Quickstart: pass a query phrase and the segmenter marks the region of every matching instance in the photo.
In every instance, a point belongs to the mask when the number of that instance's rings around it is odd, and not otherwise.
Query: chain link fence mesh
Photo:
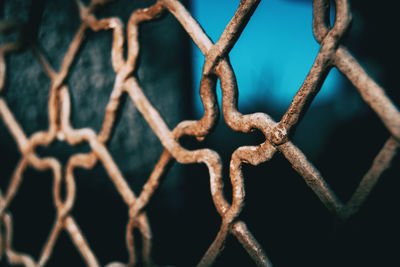
[[[76,185],[74,170],[78,168],[91,169],[99,162],[103,165],[109,177],[128,208],[129,218],[126,224],[126,247],[129,256],[127,263],[111,262],[105,266],[136,266],[140,255],[145,266],[155,265],[151,257],[152,237],[146,207],[159,186],[160,179],[168,170],[169,164],[174,160],[182,164],[199,163],[205,164],[208,169],[212,199],[222,221],[217,235],[199,262],[198,266],[211,266],[222,252],[229,234],[235,237],[257,266],[272,266],[267,254],[239,216],[244,206],[245,189],[242,164],[256,165],[270,160],[277,152],[281,153],[315,193],[328,210],[340,220],[345,221],[359,210],[383,173],[390,165],[399,147],[400,135],[400,113],[381,87],[369,76],[341,42],[351,22],[352,14],[347,0],[335,0],[336,19],[332,27],[330,23],[330,0],[313,0],[313,30],[315,38],[320,44],[320,50],[310,71],[281,120],[276,122],[264,113],[242,114],[237,110],[238,92],[235,74],[229,61],[229,54],[258,5],[260,0],[242,0],[236,12],[215,45],[209,38],[198,23],[178,0],[159,0],[149,8],[133,10],[126,26],[116,17],[98,19],[94,13],[106,4],[108,0],[93,0],[88,4],[75,0],[81,23],[63,58],[58,71],[54,69],[35,41],[35,25],[28,25],[15,21],[1,21],[0,32],[18,34],[15,41],[3,43],[0,49],[0,91],[4,88],[6,73],[14,71],[7,68],[6,55],[23,50],[30,50],[51,81],[47,104],[49,123],[47,130],[37,131],[28,137],[15,118],[4,97],[0,96],[0,117],[16,142],[21,157],[12,175],[7,189],[0,193],[0,257],[6,256],[10,264],[21,264],[25,266],[45,266],[51,256],[61,232],[66,231],[88,267],[102,265],[71,212],[76,203]],[[291,136],[323,84],[329,72],[335,66],[357,89],[364,100],[377,115],[391,135],[378,154],[348,202],[343,203],[300,149],[291,142]],[[171,13],[186,31],[205,56],[200,92],[204,110],[204,116],[199,121],[181,121],[172,131],[144,93],[135,72],[140,51],[138,36],[141,23],[159,18],[166,12]],[[67,85],[66,80],[89,29],[93,31],[111,31],[113,35],[111,57],[112,67],[115,73],[114,85],[107,105],[101,129],[98,133],[90,128],[75,129],[70,124],[71,109],[70,90]],[[123,95],[127,95],[161,142],[164,150],[140,193],[135,195],[106,146],[116,123],[116,114]],[[54,224],[38,258],[13,249],[13,219],[9,208],[23,181],[24,172],[28,167],[51,171],[53,178],[52,194],[56,212]],[[241,146],[232,153],[229,168],[229,176],[232,189],[232,200],[225,199],[221,160],[218,153],[210,149],[187,150],[178,141],[184,136],[192,136],[201,141],[214,130],[219,116],[219,107],[216,96],[216,83],[220,80],[222,92],[222,112],[225,122],[232,130],[245,133],[258,129],[264,136],[266,141],[256,146]],[[47,146],[58,140],[64,141],[72,146],[87,143],[91,151],[71,155],[63,169],[60,160],[51,157],[40,157],[37,152],[38,146]],[[142,244],[139,250],[134,238],[140,238]]]

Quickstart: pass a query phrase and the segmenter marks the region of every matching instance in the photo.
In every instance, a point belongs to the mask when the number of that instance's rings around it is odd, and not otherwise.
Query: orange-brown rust
[[[258,266],[271,266],[269,259],[247,227],[238,217],[244,206],[245,194],[245,179],[241,170],[243,163],[257,165],[271,159],[277,151],[281,152],[329,210],[344,221],[358,210],[369,194],[383,172],[389,165],[399,148],[400,132],[400,114],[397,108],[386,95],[383,89],[372,80],[341,43],[341,39],[352,21],[348,0],[336,0],[336,19],[333,28],[329,24],[329,0],[314,0],[313,29],[315,38],[322,46],[309,73],[280,122],[276,123],[265,113],[241,114],[237,109],[238,91],[235,74],[229,60],[229,52],[236,43],[260,0],[242,0],[237,10],[216,44],[212,42],[198,23],[178,0],[159,0],[149,8],[136,10],[131,13],[125,33],[123,23],[115,17],[98,20],[93,13],[96,8],[104,4],[108,0],[93,0],[88,7],[76,0],[82,22],[63,59],[60,69],[56,72],[32,39],[28,45],[23,45],[22,36],[16,41],[0,46],[0,93],[4,86],[6,66],[5,56],[20,49],[31,49],[51,81],[48,102],[49,128],[27,137],[9,109],[4,98],[0,96],[0,117],[12,135],[22,156],[14,171],[6,193],[0,193],[0,257],[6,255],[10,264],[22,264],[26,266],[44,266],[50,257],[61,231],[66,230],[88,266],[101,266],[70,211],[74,208],[76,191],[74,168],[92,169],[98,161],[102,163],[120,195],[129,209],[129,217],[126,227],[126,245],[129,257],[128,263],[112,262],[107,266],[133,266],[137,264],[133,228],[138,228],[141,234],[143,262],[148,266],[152,266],[151,251],[151,229],[144,209],[157,189],[173,160],[183,164],[202,163],[209,169],[210,189],[215,207],[221,217],[221,227],[215,239],[200,261],[198,266],[211,266],[222,251],[229,234],[233,234]],[[332,66],[336,67],[355,85],[363,98],[379,116],[392,135],[381,150],[348,203],[344,204],[337,198],[319,172],[300,150],[290,141],[290,137],[324,82]],[[205,61],[200,87],[200,94],[204,109],[203,117],[197,121],[183,121],[171,130],[146,96],[134,74],[140,49],[138,39],[140,23],[158,18],[165,12],[169,12],[177,19],[205,56]],[[111,60],[116,76],[114,86],[107,105],[101,130],[97,134],[91,128],[73,129],[70,123],[70,96],[65,81],[88,28],[94,31],[113,30]],[[108,151],[106,143],[110,138],[121,96],[126,93],[160,140],[165,149],[138,197],[134,193]],[[12,247],[12,217],[8,209],[23,180],[24,171],[29,166],[41,170],[50,170],[53,174],[53,198],[57,214],[52,228],[37,261],[31,256],[14,251]],[[218,153],[210,149],[188,150],[180,146],[179,139],[187,134],[202,140],[213,131],[219,119],[219,108],[216,97],[216,86],[218,78],[221,82],[223,118],[232,130],[247,133],[257,128],[264,136],[266,141],[256,146],[240,146],[233,152],[229,167],[230,182],[232,187],[232,200],[228,201],[223,194],[222,163]],[[90,153],[71,155],[63,172],[59,161],[54,158],[40,158],[35,151],[38,146],[47,146],[58,138],[72,145],[87,142],[91,149]],[[0,32],[11,31],[23,32],[19,23],[1,22]],[[66,184],[66,198],[61,197],[62,182]],[[127,44],[127,58],[123,57],[125,40]]]

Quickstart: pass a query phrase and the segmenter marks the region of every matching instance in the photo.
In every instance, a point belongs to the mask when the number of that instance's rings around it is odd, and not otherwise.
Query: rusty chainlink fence
[[[133,266],[137,264],[138,250],[135,246],[133,228],[139,229],[142,246],[140,251],[144,264],[150,266],[154,264],[151,258],[151,232],[145,208],[158,187],[160,178],[167,170],[167,164],[174,160],[182,164],[203,163],[208,169],[212,199],[222,221],[217,235],[197,265],[202,266],[212,265],[219,254],[223,253],[224,244],[230,234],[235,236],[243,248],[258,266],[272,266],[266,253],[246,226],[238,217],[244,206],[244,179],[241,168],[243,163],[255,165],[268,161],[278,152],[282,153],[330,212],[344,221],[359,210],[383,172],[388,168],[399,146],[400,136],[400,113],[381,87],[369,76],[341,42],[342,37],[347,31],[352,18],[348,0],[335,0],[336,16],[334,26],[329,23],[330,0],[313,0],[313,30],[315,38],[320,44],[320,50],[306,78],[283,117],[276,123],[265,113],[241,114],[236,107],[238,90],[235,75],[229,61],[229,54],[259,4],[259,0],[241,0],[236,12],[217,42],[213,43],[198,23],[178,0],[159,0],[149,8],[133,10],[126,26],[116,17],[98,20],[94,14],[95,10],[102,7],[109,0],[92,0],[89,5],[76,0],[81,20],[81,24],[63,59],[60,69],[55,71],[35,43],[28,43],[24,37],[23,24],[9,21],[1,21],[0,32],[14,31],[20,35],[17,41],[3,44],[0,49],[0,91],[4,86],[7,67],[5,55],[24,49],[31,50],[51,81],[48,100],[49,126],[47,130],[37,131],[28,138],[10,110],[3,96],[0,97],[0,117],[15,140],[22,156],[14,170],[8,188],[0,194],[0,256],[6,256],[10,264],[22,264],[26,266],[44,266],[48,262],[61,231],[67,232],[87,266],[100,266],[106,263],[100,263],[85,236],[71,213],[75,204],[76,188],[74,169],[79,168],[91,169],[98,161],[102,164],[129,209],[129,219],[126,225],[126,245],[129,255],[128,263],[112,262],[106,266]],[[391,135],[378,154],[349,201],[345,204],[339,200],[319,172],[300,150],[291,142],[290,138],[333,67],[337,68],[357,89],[364,100],[379,117]],[[171,130],[144,93],[134,73],[139,52],[138,32],[141,23],[158,18],[163,12],[169,12],[176,18],[205,56],[200,92],[205,114],[199,121],[183,121]],[[70,123],[70,92],[65,81],[88,29],[95,31],[113,31],[111,59],[116,78],[105,113],[101,130],[98,134],[89,128],[73,129]],[[120,99],[126,93],[162,143],[164,150],[140,194],[136,196],[107,149],[106,143],[114,126]],[[8,209],[22,182],[24,171],[29,166],[41,170],[50,170],[54,176],[53,197],[56,210],[56,216],[53,227],[38,259],[13,249],[12,238],[13,219]],[[187,150],[180,145],[179,140],[183,135],[195,136],[200,142],[213,130],[219,116],[219,108],[216,97],[217,80],[221,82],[222,96],[222,111],[225,122],[232,130],[247,133],[255,129],[262,131],[266,141],[257,146],[244,146],[237,148],[231,156],[229,171],[233,199],[228,200],[223,196],[222,165],[219,154],[209,149]],[[90,153],[79,153],[70,157],[64,170],[59,161],[51,157],[40,158],[35,150],[39,146],[47,146],[56,140],[64,140],[72,146],[85,142],[91,147]],[[65,198],[60,192],[64,184],[66,189]]]

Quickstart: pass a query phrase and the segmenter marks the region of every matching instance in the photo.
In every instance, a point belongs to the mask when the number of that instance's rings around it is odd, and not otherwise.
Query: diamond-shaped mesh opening
[[[72,242],[68,234],[64,231],[59,234],[58,240],[54,248],[53,255],[49,260],[48,265],[51,266],[83,266],[82,260],[81,256]]]
[[[310,254],[313,250],[315,254],[312,258],[316,260],[321,260],[325,257],[321,254],[329,244],[329,238],[335,225],[335,219],[323,205],[313,191],[308,188],[299,174],[290,167],[290,163],[281,155],[277,155],[270,161],[256,166],[244,165],[243,170],[244,176],[252,178],[246,180],[246,206],[240,217],[246,222],[248,227],[262,245],[269,253],[270,258],[276,265],[289,266],[296,264],[310,264]],[[265,214],[260,217],[260,213]]]
[[[29,22],[20,32],[27,38],[20,43],[23,57],[37,63],[28,53],[31,49],[43,66],[26,68],[44,68],[52,83],[49,97],[43,97],[40,107],[52,118],[46,125],[33,124],[36,128],[29,129],[26,119],[33,114],[21,100],[26,115],[14,108],[10,92],[18,92],[13,80],[20,83],[24,79],[12,76],[12,67],[19,69],[25,67],[22,61],[15,65],[8,54],[18,52],[15,45],[0,51],[7,59],[2,66],[7,69],[7,89],[0,99],[0,114],[24,158],[37,169],[49,169],[34,153],[45,155],[38,146],[65,140],[73,146],[83,142],[87,143],[85,152],[94,152],[76,157],[72,164],[78,192],[74,203],[66,211],[56,200],[64,197],[67,188],[73,186],[71,176],[62,172],[59,178],[68,181],[56,198],[52,200],[51,183],[47,183],[48,193],[47,205],[56,204],[57,211],[65,216],[59,220],[60,227],[72,233],[74,247],[82,252],[86,264],[95,266],[115,260],[122,261],[134,260],[133,253],[149,252],[137,264],[149,263],[152,255],[154,263],[168,264],[176,262],[182,266],[193,265],[200,259],[199,266],[247,264],[252,260],[260,266],[269,266],[270,259],[278,265],[333,266],[377,263],[378,258],[392,259],[394,254],[382,242],[396,226],[392,215],[375,207],[393,207],[398,199],[385,196],[398,186],[388,177],[396,177],[397,167],[389,168],[398,148],[400,118],[398,109],[352,56],[342,42],[351,21],[347,1],[338,1],[337,20],[332,28],[327,24],[329,13],[325,8],[329,1],[314,0],[314,31],[320,50],[307,77],[284,115],[275,109],[244,115],[237,110],[236,81],[234,77],[237,63],[229,64],[230,50],[234,54],[236,43],[256,9],[259,1],[242,1],[216,44],[212,42],[180,2],[175,0],[161,0],[148,9],[138,10],[122,1],[120,5],[110,4],[108,9],[99,5],[97,13],[77,0],[78,8],[69,3],[58,17],[61,1],[41,2],[30,9]],[[337,67],[357,88],[363,100],[371,107],[370,116],[363,118],[374,131],[362,129],[362,138],[355,128],[358,124],[344,125],[346,134],[341,141],[340,134],[333,133],[331,139],[342,143],[338,146],[327,143],[329,157],[314,161],[322,166],[321,174],[308,158],[307,147],[293,145],[301,135],[294,135],[294,130],[308,112],[323,113],[311,105],[316,93],[332,73],[331,67]],[[178,123],[187,118],[189,91],[184,89],[189,82],[187,69],[176,66],[187,63],[183,56],[189,56],[188,46],[178,40],[184,36],[183,28],[205,56],[203,81],[210,86],[201,92],[207,111],[203,121]],[[97,134],[107,100],[83,101],[85,87],[90,98],[94,90],[107,90],[112,99],[119,98],[113,107],[121,112],[105,122],[106,131],[116,127],[111,139]],[[123,242],[129,212],[133,217],[141,208],[150,214],[141,221],[141,234],[134,230],[135,236],[150,237],[150,223],[154,228],[154,239],[143,245],[136,239],[127,245]],[[98,17],[107,18],[120,14],[129,34],[121,30],[111,46],[109,33],[84,32],[83,27],[111,29],[114,35],[122,28],[117,19],[99,21]],[[59,160],[46,161],[56,170],[69,156],[68,149],[60,148],[50,149],[47,155],[57,158],[57,149],[61,152]],[[211,79],[219,77],[224,99],[219,105],[210,92],[215,89]],[[96,119],[85,111],[86,118],[78,123],[76,110],[96,105],[92,114],[102,113]],[[334,179],[348,163],[356,168],[354,172],[345,170],[352,181]],[[205,163],[201,167],[192,165],[170,171],[165,167],[174,160],[184,164]],[[223,122],[216,127],[216,105],[224,106]],[[34,72],[32,85],[49,88],[40,84],[42,71]],[[158,177],[167,174],[167,183],[157,193]],[[112,50],[95,57],[97,43],[108,41],[100,50]],[[183,201],[181,208],[167,209],[167,197],[170,202]],[[357,165],[352,161],[356,156],[347,150],[365,155],[356,157],[367,165]],[[100,245],[99,236],[108,243],[119,243],[110,249]],[[92,54],[104,68],[91,61],[85,65],[84,59]],[[29,199],[28,190],[20,190],[16,199]],[[156,18],[163,10],[167,13],[162,21],[144,23]],[[50,123],[49,131],[28,139],[33,132],[47,128]],[[204,144],[190,143],[193,137],[206,138]],[[16,242],[15,249],[30,253],[29,249]],[[78,128],[90,126],[96,129],[73,129],[68,113],[72,113],[73,126]],[[337,167],[324,178],[326,165]],[[20,230],[21,220],[17,218],[10,224]],[[149,174],[164,148],[164,152],[148,181]],[[122,86],[110,92],[117,77]],[[179,134],[193,135],[179,143]],[[295,35],[282,42],[292,45]],[[17,202],[13,202],[10,209],[15,215]],[[30,234],[17,230],[20,239]],[[185,178],[181,188],[177,182],[181,175]],[[263,106],[257,100],[259,106],[248,108],[252,112]],[[47,65],[53,66],[62,73],[54,73]],[[129,51],[126,41],[128,35],[132,45]],[[135,48],[140,48],[139,58],[135,58]],[[117,253],[130,248],[129,255]],[[369,262],[364,252],[374,255]],[[44,231],[52,228],[50,219]],[[151,242],[155,244],[153,253],[149,250]],[[30,260],[19,254],[17,260]],[[369,212],[361,209],[364,205],[371,208]],[[345,251],[355,246],[354,254]],[[162,223],[168,217],[175,218],[167,223]],[[271,220],[259,219],[270,214]],[[111,72],[110,58],[116,73]],[[170,27],[181,29],[169,33]],[[124,63],[126,55],[133,61]],[[332,152],[342,150],[345,156]],[[136,225],[138,218],[134,217],[131,222]],[[2,214],[6,223],[9,214]],[[35,172],[23,174],[35,177]],[[244,206],[245,192],[249,195]],[[26,213],[37,211],[32,207]],[[35,203],[42,208],[47,204]],[[54,256],[59,252],[51,252],[49,256]],[[134,33],[141,35],[137,41]],[[26,186],[26,178],[20,186]],[[40,252],[32,251],[34,257]],[[276,123],[265,112],[270,113]],[[354,120],[360,122],[361,115]]]
[[[328,74],[327,79],[331,78],[337,80],[334,89],[330,88],[324,83],[311,105],[308,111],[303,118],[301,124],[296,128],[296,132],[293,138],[293,142],[305,153],[312,163],[329,156],[326,152],[326,146],[329,141],[336,141],[339,145],[343,142],[338,139],[333,139],[333,132],[338,128],[340,124],[353,120],[357,121],[356,116],[363,116],[368,109],[368,107],[359,95],[355,88],[351,84],[335,67]],[[320,94],[328,90],[334,91],[329,97],[324,99]]]
[[[296,130],[296,134],[293,139],[294,141],[315,165],[341,200],[346,201],[350,199],[365,173],[369,170],[374,159],[382,147],[389,136],[387,131],[382,123],[363,100],[360,95],[351,83],[341,75],[340,89],[337,95],[333,96],[329,102],[323,105],[319,105],[314,102],[311,106],[309,111],[305,115],[302,122]],[[321,90],[325,90],[323,85]]]
[[[98,257],[99,262],[104,265],[113,261],[119,261],[126,262],[127,256],[125,245],[125,240],[126,224],[128,220],[127,214],[128,210],[126,205],[108,177],[101,163],[98,163],[92,170],[76,169],[74,173],[78,190],[75,202],[80,204],[75,206],[72,213],[81,230],[85,235],[90,247]]]
[[[187,202],[198,201],[191,196],[187,197],[182,194],[176,194],[173,192],[181,192],[185,190],[185,186],[182,177],[186,177],[186,167],[179,164],[174,164],[164,178],[163,182],[150,201],[146,209],[152,229],[153,240],[159,240],[153,243],[153,254],[156,264],[160,266],[177,265],[191,265],[186,261],[193,258],[192,251],[185,246],[185,239],[192,235],[191,230],[193,226],[188,218]],[[138,232],[136,236],[141,236]],[[182,251],[185,251],[184,256]]]
[[[192,93],[190,89],[191,81],[190,69],[186,68],[179,68],[179,66],[190,64],[189,60],[191,55],[189,48],[189,38],[177,21],[171,14],[167,13],[163,19],[142,24],[139,30],[139,43],[141,48],[138,63],[137,76],[139,81],[143,86],[143,90],[149,100],[158,110],[168,126],[172,130],[181,120],[192,118],[192,107],[188,101],[191,97]],[[166,89],[167,85],[173,88],[182,88],[182,91],[178,92]],[[159,75],[160,71],[167,75]],[[181,103],[176,106],[176,102]]]
[[[341,123],[331,134],[325,150],[330,152],[325,156],[321,157],[317,164],[319,166],[322,173],[327,173],[325,178],[338,193],[339,197],[344,201],[349,199],[360,182],[363,175],[367,172],[376,156],[385,143],[384,140],[388,138],[388,133],[374,114],[368,113],[358,116],[353,120]],[[368,146],[364,145],[368,142]]]
[[[126,101],[122,107],[121,105],[121,123],[118,124],[110,141],[109,149],[110,153],[118,164],[128,181],[135,193],[139,194],[143,185],[149,177],[152,169],[157,162],[163,150],[162,146],[156,136],[132,103],[130,101]],[[131,138],[125,139],[126,133],[130,133]],[[132,151],[143,151],[140,153],[132,153]]]
[[[6,80],[4,96],[15,118],[21,125],[27,136],[29,136],[34,132],[46,129],[48,126],[47,103],[47,98],[50,84],[50,80],[31,51],[25,51],[18,54],[13,54],[8,56],[8,62],[9,69],[6,75]],[[20,97],[23,95],[27,97]]]
[[[51,1],[46,0],[43,9],[43,13],[41,17],[40,26],[37,40],[39,47],[43,49],[44,53],[55,70],[59,70],[62,64],[63,56],[67,51],[71,42],[80,26],[80,21],[79,14],[77,11],[76,5],[72,2],[66,2],[61,0]],[[68,24],[64,22],[68,20]]]
[[[160,251],[166,260],[166,263],[178,266],[193,266],[197,263],[215,237],[218,229],[214,226],[220,224],[220,218],[218,214],[215,210],[215,207],[209,194],[200,193],[205,190],[209,190],[210,185],[209,181],[207,168],[205,166],[196,164],[182,165],[184,181],[182,181],[183,185],[183,189],[182,193],[183,203],[182,208],[175,219],[177,224],[173,228],[177,230],[173,234],[177,236],[170,240],[174,245],[171,252],[175,256],[165,255],[163,251]],[[159,236],[165,236],[165,233],[160,233]],[[169,242],[169,240],[164,240],[164,242]],[[157,245],[154,250],[157,251]],[[156,228],[155,224],[152,228]],[[167,261],[170,257],[171,261]],[[187,244],[191,244],[189,247]]]
[[[82,128],[89,127],[98,132],[100,131],[104,118],[105,111],[114,82],[115,78],[115,74],[112,68],[111,61],[111,53],[112,33],[108,31],[103,31],[95,32],[88,30],[88,38],[84,43],[77,59],[70,72],[68,81],[68,85],[71,91],[71,101],[72,105],[71,112],[71,124],[76,128]]]
[[[9,210],[11,211],[13,219],[13,248],[17,251],[22,251],[31,255],[37,260],[40,255],[43,247],[49,235],[55,220],[55,209],[53,204],[53,197],[52,193],[53,179],[51,171],[40,172],[32,168],[28,167],[23,174],[23,180],[19,188],[18,193],[11,203]]]
[[[4,125],[3,121],[0,121],[0,139],[5,141],[0,143],[0,151],[2,151],[0,158],[0,168],[2,171],[0,183],[2,194],[4,195],[5,193],[13,172],[21,156],[18,152],[17,145],[12,137]]]
[[[243,249],[239,242],[238,242],[234,236],[229,236],[227,239],[226,249],[225,247],[224,252],[217,260],[214,266],[251,266],[253,263],[246,253]]]

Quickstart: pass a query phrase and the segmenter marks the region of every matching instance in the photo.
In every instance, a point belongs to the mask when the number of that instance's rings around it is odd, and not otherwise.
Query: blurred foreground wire
[[[97,20],[94,11],[106,4],[107,0],[94,0],[87,6],[79,0],[76,0],[81,22],[58,71],[54,69],[29,32],[34,32],[34,25],[8,21],[0,22],[0,32],[18,32],[18,40],[3,44],[0,49],[0,91],[4,86],[7,69],[5,55],[22,50],[31,50],[51,81],[48,100],[49,125],[47,130],[36,132],[28,138],[1,95],[0,100],[0,116],[16,142],[22,156],[13,173],[7,191],[0,194],[0,256],[6,255],[10,264],[22,264],[26,266],[44,266],[51,256],[60,233],[66,231],[88,266],[101,265],[71,213],[75,204],[76,192],[74,169],[79,168],[91,169],[100,161],[129,209],[129,218],[126,224],[126,247],[129,257],[128,263],[112,262],[106,266],[134,266],[138,264],[138,252],[140,251],[145,265],[150,267],[154,264],[151,257],[152,235],[145,209],[157,188],[171,161],[175,160],[181,164],[202,163],[208,167],[211,193],[215,207],[222,219],[218,234],[200,261],[198,266],[211,266],[222,251],[229,235],[233,234],[258,266],[272,266],[267,255],[243,221],[238,218],[244,206],[245,191],[242,163],[257,165],[271,159],[277,151],[282,153],[326,207],[338,218],[344,221],[359,210],[383,172],[389,166],[399,147],[400,135],[400,113],[385,93],[367,74],[341,42],[351,22],[351,13],[348,0],[336,0],[336,19],[332,28],[329,22],[329,0],[313,0],[313,29],[315,38],[320,44],[320,50],[310,71],[281,120],[276,123],[265,113],[242,114],[237,110],[238,90],[235,75],[229,61],[229,54],[258,5],[259,0],[242,0],[236,12],[217,42],[213,44],[201,27],[178,0],[159,0],[149,8],[136,10],[131,13],[125,32],[121,19],[114,17]],[[300,150],[291,141],[291,137],[322,85],[329,72],[335,66],[359,91],[363,99],[379,117],[391,135],[364,176],[350,200],[346,203],[341,202],[319,172]],[[171,130],[143,92],[135,73],[139,51],[138,33],[140,23],[161,17],[163,12],[169,12],[177,19],[205,56],[200,92],[205,114],[199,121],[183,121]],[[70,90],[65,81],[80,47],[83,43],[88,29],[95,31],[109,30],[113,32],[111,59],[115,77],[114,86],[107,105],[101,130],[97,133],[90,128],[74,129],[70,122],[71,109]],[[125,93],[143,116],[164,147],[164,151],[139,195],[134,194],[106,146],[116,121],[116,112]],[[38,259],[24,253],[15,251],[12,245],[12,214],[8,209],[22,182],[24,171],[29,166],[41,170],[50,170],[53,174],[53,198],[56,209],[56,220]],[[187,150],[180,145],[179,139],[184,136],[194,136],[200,141],[212,132],[219,116],[219,108],[216,98],[217,79],[221,82],[223,119],[232,130],[247,133],[256,129],[263,133],[265,141],[257,146],[241,146],[234,151],[231,157],[229,173],[232,190],[232,200],[228,201],[225,197],[220,155],[211,149]],[[90,146],[91,152],[75,154],[69,158],[64,169],[56,158],[38,156],[36,150],[37,146],[47,146],[57,140],[65,141],[72,146],[85,142]],[[139,230],[143,248],[139,250],[135,247],[134,227]],[[66,191],[65,198],[61,192],[64,186]]]

